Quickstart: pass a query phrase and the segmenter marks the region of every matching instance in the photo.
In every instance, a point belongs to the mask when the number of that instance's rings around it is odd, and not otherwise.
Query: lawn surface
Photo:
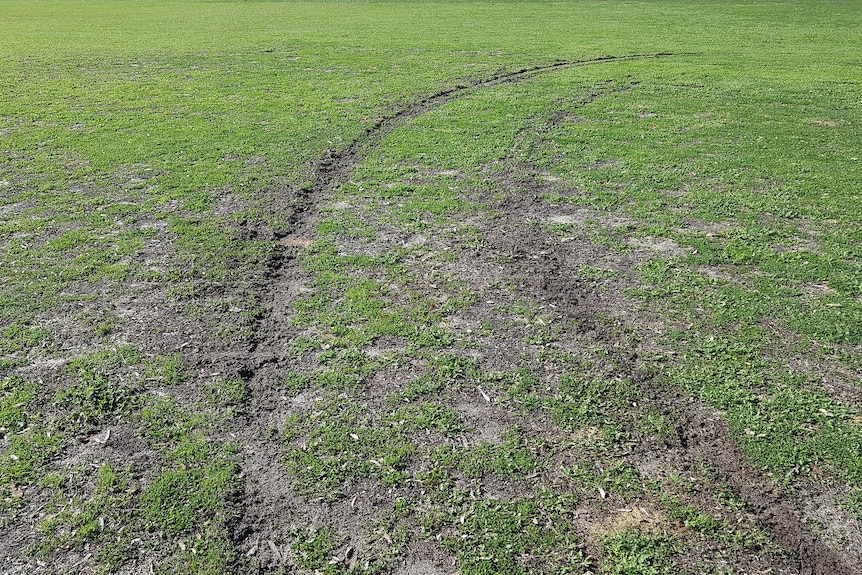
[[[862,567],[862,16],[859,1],[437,2],[32,2],[0,0],[0,569],[5,573],[392,573],[396,575],[858,573]]]

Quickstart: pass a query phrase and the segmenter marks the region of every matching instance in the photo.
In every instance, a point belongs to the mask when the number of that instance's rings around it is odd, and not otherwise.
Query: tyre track
[[[246,491],[242,496],[243,514],[236,519],[234,543],[239,550],[256,546],[284,513],[302,513],[301,506],[284,484],[279,490],[280,443],[263,437],[265,430],[272,429],[279,403],[279,379],[288,360],[283,351],[284,340],[292,334],[282,320],[281,307],[295,295],[294,286],[304,278],[296,258],[303,240],[314,236],[314,208],[320,199],[341,184],[381,140],[407,122],[479,89],[520,82],[538,74],[566,68],[616,62],[656,59],[689,54],[656,53],[624,56],[604,56],[585,60],[565,61],[521,69],[484,80],[460,84],[415,101],[368,127],[356,140],[342,150],[329,150],[315,163],[310,183],[296,191],[291,203],[290,229],[276,235],[284,248],[272,259],[263,283],[257,286],[262,313],[255,326],[250,351],[219,360],[241,365],[238,371],[253,390],[243,430],[237,432],[244,443],[254,442],[260,448],[245,454],[244,468]],[[645,395],[676,423],[676,436],[666,447],[681,451],[685,459],[705,458],[711,462],[725,481],[741,496],[762,527],[770,530],[779,545],[797,558],[800,573],[841,575],[857,573],[803,524],[800,511],[770,480],[748,463],[731,438],[725,424],[708,418],[706,410],[693,410],[687,401],[658,386],[652,375],[641,369],[636,350],[607,345],[617,363],[635,377]],[[552,302],[565,314],[601,339],[614,339],[590,309],[591,289],[565,270],[561,249],[542,245],[545,254],[541,260],[520,259],[520,273],[529,278],[528,291],[541,300]],[[508,210],[509,237],[497,237],[497,247],[507,253],[529,247],[529,235],[516,213],[526,207]]]
[[[292,361],[284,349],[284,343],[296,335],[283,311],[298,294],[298,287],[305,278],[297,257],[314,235],[315,207],[322,197],[347,180],[350,174],[382,139],[409,121],[479,89],[523,81],[537,74],[575,67],[627,61],[659,59],[682,54],[663,53],[620,56],[603,56],[589,59],[555,62],[496,75],[488,79],[462,83],[416,100],[368,127],[357,139],[341,150],[328,150],[315,163],[309,183],[294,192],[293,197],[281,204],[291,211],[285,230],[273,232],[281,248],[269,259],[267,272],[253,290],[259,295],[259,306],[262,311],[253,327],[253,334],[246,349],[224,352],[209,358],[210,362],[235,371],[249,385],[251,396],[242,422],[232,434],[247,447],[243,455],[242,472],[244,492],[234,493],[234,505],[242,511],[231,521],[234,547],[241,550],[236,567],[238,571],[249,572],[251,557],[267,553],[261,542],[270,534],[277,533],[285,515],[299,515],[310,523],[328,511],[322,510],[311,517],[303,514],[304,505],[289,489],[280,471],[282,447],[272,434],[279,426],[287,408],[280,399],[281,376]],[[282,564],[284,558],[273,552],[269,562],[258,558],[256,572],[262,572],[263,566],[276,567]],[[247,555],[255,548],[264,550]]]
[[[476,90],[500,85],[517,83],[535,75],[561,69],[607,63],[655,59],[697,54],[691,53],[680,53],[661,52],[648,54],[639,54],[624,56],[602,56],[594,58],[570,61],[558,60],[551,64],[524,68],[511,72],[496,75],[488,79],[460,84],[414,101],[395,113],[379,120],[367,128],[364,133],[341,151],[329,150],[317,161],[310,184],[305,186],[298,191],[291,223],[295,226],[300,224],[302,215],[313,206],[317,197],[345,181],[346,177],[362,160],[366,151],[373,148],[384,137],[402,125],[412,120]]]

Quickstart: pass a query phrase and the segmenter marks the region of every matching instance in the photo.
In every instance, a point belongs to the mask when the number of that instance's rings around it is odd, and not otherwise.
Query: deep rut
[[[289,232],[278,235],[283,249],[272,261],[264,282],[257,287],[262,313],[256,325],[250,351],[216,359],[234,365],[253,391],[241,429],[235,431],[241,443],[245,445],[243,472],[246,488],[240,503],[241,513],[234,526],[234,542],[242,558],[236,568],[249,571],[248,558],[271,552],[268,566],[284,564],[285,544],[274,536],[279,525],[304,523],[315,519],[289,489],[280,471],[280,443],[272,435],[289,409],[280,396],[280,380],[289,361],[284,349],[294,334],[283,312],[301,291],[304,277],[295,255],[314,237],[315,205],[329,192],[346,181],[352,171],[384,137],[406,123],[477,89],[522,81],[540,73],[577,66],[675,56],[669,52],[616,57],[608,56],[576,61],[561,61],[502,74],[485,80],[461,84],[417,100],[371,126],[345,149],[325,153],[316,163],[310,183],[296,192],[292,202]],[[706,408],[693,409],[689,401],[660,386],[640,365],[637,349],[617,347],[590,304],[593,293],[565,266],[565,247],[541,245],[533,253],[543,252],[540,259],[524,258],[518,261],[518,273],[530,279],[525,286],[530,295],[555,305],[561,313],[593,333],[599,341],[608,339],[608,349],[621,369],[634,373],[644,395],[676,423],[676,436],[665,446],[690,465],[701,459],[709,461],[728,485],[743,499],[762,527],[769,530],[778,544],[796,559],[800,574],[859,574],[806,527],[798,507],[769,479],[749,464],[731,439],[726,424],[711,418]],[[492,240],[495,250],[504,253],[530,249],[536,233],[525,228],[522,211],[530,206],[509,206],[505,227],[507,232]],[[268,563],[258,560],[258,570]]]

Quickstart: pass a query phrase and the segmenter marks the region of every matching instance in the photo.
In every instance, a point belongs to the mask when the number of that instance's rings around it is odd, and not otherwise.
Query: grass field
[[[814,1],[336,2],[0,1],[0,570],[4,573],[393,573],[397,575],[859,573],[862,569],[862,7],[857,0]]]

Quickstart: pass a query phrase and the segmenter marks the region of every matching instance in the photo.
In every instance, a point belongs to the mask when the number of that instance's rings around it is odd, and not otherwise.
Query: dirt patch
[[[458,571],[454,560],[435,546],[424,543],[416,543],[409,548],[407,554],[410,558],[395,568],[392,575],[457,575]]]
[[[442,566],[427,560],[416,559],[401,565],[394,570],[393,575],[450,575],[455,572],[451,568],[447,570]]]
[[[604,227],[612,229],[622,227],[634,223],[633,220],[615,215],[610,215],[593,210],[578,208],[563,214],[555,214],[550,216],[545,219],[546,223],[570,226],[583,226],[589,222],[598,222]]]
[[[674,240],[667,238],[656,238],[649,237],[645,238],[631,238],[628,243],[637,248],[643,248],[665,255],[672,257],[682,257],[689,255],[690,251],[678,245]]]
[[[824,284],[810,283],[803,283],[801,287],[803,292],[810,297],[819,297],[836,293],[830,286]]]
[[[0,205],[0,217],[4,217],[8,215],[13,214],[19,213],[26,208],[26,204],[22,202],[18,202],[16,203],[12,203]],[[0,183],[0,187],[11,185],[8,181],[2,180]]]
[[[504,411],[491,405],[489,401],[479,398],[478,402],[459,402],[455,407],[463,416],[464,421],[475,430],[470,440],[465,439],[465,444],[478,443],[501,444],[503,440],[503,436],[507,429],[506,421],[508,417]]]
[[[712,279],[730,282],[735,282],[739,281],[737,276],[719,267],[702,265],[697,267],[696,271]]]
[[[601,536],[616,535],[633,528],[641,531],[658,533],[670,531],[671,525],[663,513],[656,510],[651,510],[644,506],[634,506],[613,510],[604,519],[594,522],[588,527],[594,536]]]
[[[848,495],[844,493],[808,493],[802,490],[800,496],[806,521],[823,537],[825,542],[834,550],[845,553],[855,564],[862,565],[862,525],[858,519],[847,516],[841,509],[838,501]]]

